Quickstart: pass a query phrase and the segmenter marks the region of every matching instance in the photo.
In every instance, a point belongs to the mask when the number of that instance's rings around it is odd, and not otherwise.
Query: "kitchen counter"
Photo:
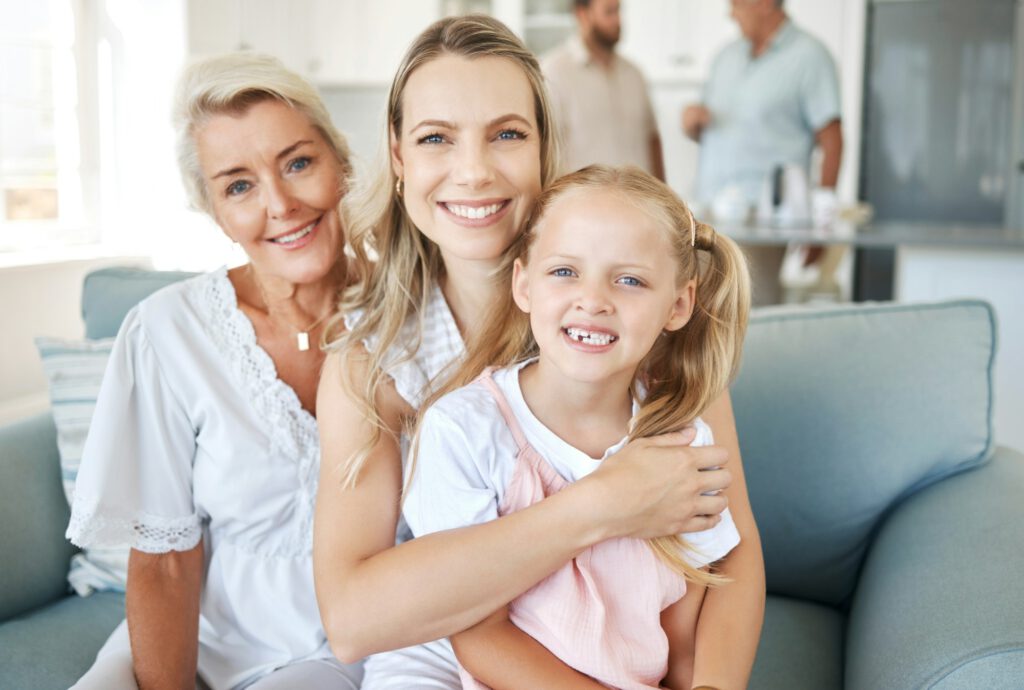
[[[850,245],[860,248],[890,248],[910,246],[959,247],[1024,250],[1024,231],[992,226],[976,226],[965,224],[950,224],[907,222],[879,222],[860,225],[851,222],[841,221],[828,228],[793,226],[788,227],[757,223],[746,224],[725,222],[712,224],[721,233],[744,245],[778,246],[794,242],[825,245],[834,244]]]
[[[900,302],[934,301],[967,297],[984,299],[994,306],[998,321],[999,344],[994,365],[995,408],[994,423],[997,442],[1024,448],[1024,429],[1018,422],[1024,414],[1024,370],[1016,364],[1024,350],[1024,231],[962,223],[879,222],[860,225],[843,221],[830,228],[790,227],[722,222],[716,228],[742,245],[748,254],[764,259],[764,255],[791,242],[853,247],[858,253],[854,290],[855,300],[893,299]],[[760,267],[762,274],[762,296],[767,282],[777,282],[778,265],[755,265],[751,266],[754,279]],[[875,268],[865,269],[862,259],[889,257],[874,264]]]

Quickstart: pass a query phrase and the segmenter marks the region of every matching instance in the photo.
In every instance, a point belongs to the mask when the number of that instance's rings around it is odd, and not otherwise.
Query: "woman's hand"
[[[593,507],[601,513],[594,518],[606,527],[608,538],[617,537],[648,538],[707,530],[721,521],[721,512],[728,506],[728,500],[722,491],[730,485],[732,478],[725,466],[729,458],[727,451],[721,446],[690,447],[696,433],[692,427],[682,431],[632,441],[619,452],[604,461],[596,471],[578,484],[589,483],[595,497]]]

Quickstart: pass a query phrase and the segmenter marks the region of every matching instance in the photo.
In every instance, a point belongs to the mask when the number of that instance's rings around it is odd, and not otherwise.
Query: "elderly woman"
[[[203,61],[184,72],[176,103],[180,167],[189,195],[249,257],[246,265],[199,276],[156,293],[131,310],[120,331],[106,373],[78,479],[68,536],[79,546],[130,545],[125,621],[113,634],[76,688],[187,687],[206,684],[211,688],[358,688],[361,665],[343,665],[333,658],[322,630],[313,588],[311,541],[319,455],[315,409],[317,381],[324,355],[317,345],[325,321],[335,312],[339,290],[348,282],[342,219],[338,211],[349,171],[348,148],[312,87],[272,58],[236,55]]]

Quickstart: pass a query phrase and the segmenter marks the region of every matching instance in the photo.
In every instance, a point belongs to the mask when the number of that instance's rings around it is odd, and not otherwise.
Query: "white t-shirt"
[[[517,446],[491,391],[480,381],[444,396],[426,411],[419,432],[417,462],[403,505],[405,519],[416,536],[497,519],[499,506],[516,467]],[[601,459],[595,459],[564,441],[533,415],[524,398],[519,382],[519,372],[528,362],[494,372],[493,379],[504,395],[527,440],[567,482],[574,482],[595,470],[602,461],[626,445],[625,437],[605,451]],[[721,559],[739,543],[739,534],[727,508],[717,526],[705,531],[683,535],[693,549],[689,559],[698,567]],[[710,428],[699,417],[695,422],[698,434],[692,446],[709,445],[713,442]]]
[[[148,553],[189,550],[204,538],[206,569],[200,605],[198,670],[212,688],[227,688],[297,660],[331,657],[315,600],[312,571],[312,517],[318,477],[319,451],[316,421],[302,406],[293,389],[278,378],[271,357],[258,345],[252,324],[238,308],[233,287],[224,268],[159,290],[129,312],[118,334],[102,385],[77,480],[68,537],[80,546],[125,544]]]

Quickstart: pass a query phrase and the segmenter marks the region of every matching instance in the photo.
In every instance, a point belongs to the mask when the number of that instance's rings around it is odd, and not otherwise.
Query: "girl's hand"
[[[598,514],[594,517],[604,528],[607,538],[622,537],[648,538],[707,530],[722,520],[720,513],[728,506],[728,500],[721,491],[730,485],[732,477],[724,466],[728,460],[727,450],[719,446],[690,447],[696,435],[695,429],[688,428],[681,431],[633,441],[602,463],[598,469],[583,481],[588,482],[595,496],[593,505]]]

